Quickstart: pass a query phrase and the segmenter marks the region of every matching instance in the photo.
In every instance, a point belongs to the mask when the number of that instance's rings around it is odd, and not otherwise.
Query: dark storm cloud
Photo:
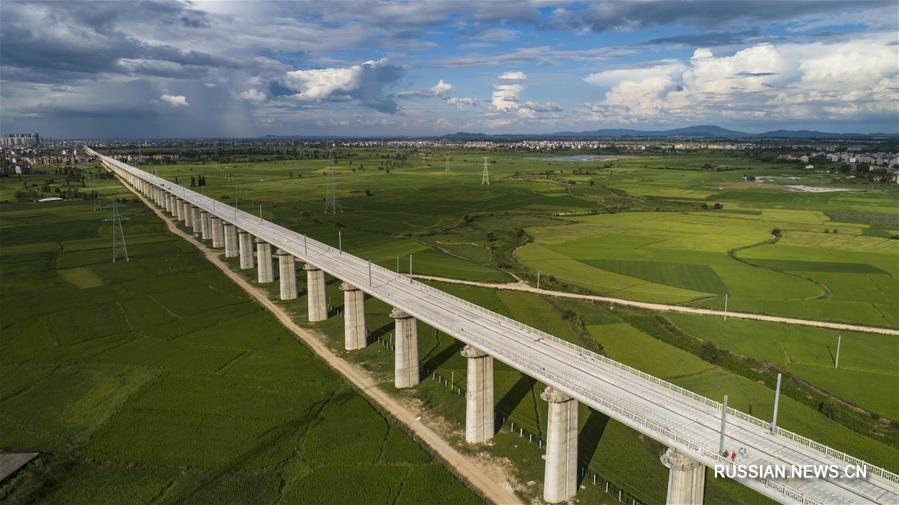
[[[54,82],[83,78],[87,75],[105,73],[146,73],[150,75],[182,76],[186,77],[199,75],[203,71],[199,67],[235,67],[237,62],[229,58],[217,56],[201,51],[184,50],[168,45],[147,43],[116,29],[115,22],[127,14],[146,16],[155,23],[160,22],[159,16],[164,20],[183,13],[177,6],[156,2],[136,4],[134,9],[124,9],[113,2],[92,3],[72,2],[25,5],[18,3],[6,4],[0,24],[0,57],[5,73],[12,70],[13,74],[26,81],[44,81],[49,73],[55,76]],[[123,60],[132,60],[132,64],[122,65]]]
[[[704,0],[676,1],[664,0],[622,1],[593,4],[586,8],[560,10],[554,21],[555,27],[586,28],[596,32],[602,32],[625,28],[630,29],[661,25],[683,24],[708,29],[724,26],[731,26],[741,21],[754,20],[770,23],[793,20],[805,17],[826,15],[841,11],[874,9],[895,5],[894,0],[837,0],[821,2],[772,0],[738,0],[734,1]]]
[[[710,47],[739,44],[744,42],[747,38],[757,36],[759,32],[757,29],[740,31],[714,32],[707,33],[679,35],[652,39],[644,43],[646,45],[678,45],[694,47]]]

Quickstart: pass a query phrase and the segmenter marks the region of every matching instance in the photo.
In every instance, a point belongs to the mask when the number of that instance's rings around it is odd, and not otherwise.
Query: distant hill
[[[836,133],[807,130],[777,130],[760,133],[751,133],[726,129],[715,125],[696,125],[686,127],[664,130],[608,129],[600,129],[580,132],[566,131],[544,134],[489,134],[465,132],[458,132],[440,137],[449,140],[471,140],[475,141],[504,140],[571,139],[608,138],[621,139],[783,139],[839,139],[856,138],[861,139],[872,138],[897,137],[897,134],[882,134]]]

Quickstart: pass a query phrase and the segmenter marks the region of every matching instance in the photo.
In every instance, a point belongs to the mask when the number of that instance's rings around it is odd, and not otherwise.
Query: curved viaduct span
[[[462,354],[467,358],[467,377],[465,439],[470,443],[484,443],[494,435],[493,364],[494,358],[547,385],[542,396],[548,403],[544,498],[552,504],[573,498],[577,488],[578,401],[668,446],[661,459],[670,470],[667,501],[673,504],[702,504],[706,467],[735,465],[719,452],[723,420],[726,449],[746,448],[738,462],[753,466],[833,465],[841,470],[850,464],[866,470],[867,478],[824,477],[804,479],[736,478],[738,482],[781,503],[823,504],[876,503],[899,503],[899,476],[892,473],[709,399],[404,276],[116,160],[84,148],[114,174],[185,223],[215,247],[224,247],[226,257],[240,257],[241,269],[256,268],[259,283],[274,282],[273,247],[277,256],[281,299],[297,298],[296,261],[302,262],[307,275],[308,311],[310,321],[326,320],[325,273],[339,279],[345,296],[345,347],[349,350],[365,347],[367,334],[363,311],[364,292],[392,306],[395,323],[395,385],[399,388],[415,387],[419,381],[416,319],[467,344]]]

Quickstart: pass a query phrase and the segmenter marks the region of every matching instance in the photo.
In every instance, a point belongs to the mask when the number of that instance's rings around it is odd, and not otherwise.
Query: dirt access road
[[[332,368],[339,373],[361,393],[413,433],[448,465],[458,475],[483,497],[495,504],[525,504],[513,491],[512,480],[500,467],[464,454],[448,443],[437,433],[422,422],[424,412],[402,402],[379,388],[376,382],[366,370],[341,358],[325,345],[323,336],[311,330],[298,326],[283,308],[268,299],[264,292],[233,271],[220,257],[223,251],[211,249],[177,227],[174,222],[150,201],[125,185],[165,222],[170,232],[184,239],[202,251],[207,259],[243,290],[275,316],[279,322]]]
[[[759,314],[716,310],[700,308],[635,301],[626,299],[594,295],[587,295],[562,291],[549,290],[537,288],[523,282],[505,283],[493,283],[470,281],[441,277],[422,275],[412,275],[418,279],[503,290],[520,291],[556,297],[595,301],[634,307],[663,312],[672,312],[763,321],[840,330],[899,336],[899,330],[890,328],[868,326],[774,316]]]

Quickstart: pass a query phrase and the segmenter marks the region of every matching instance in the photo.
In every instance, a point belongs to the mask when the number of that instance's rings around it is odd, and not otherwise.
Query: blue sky
[[[275,2],[192,1],[74,2],[2,2],[0,10],[0,131],[26,130],[58,137],[212,137],[278,135],[429,135],[463,131],[495,133],[532,133],[619,127],[649,129],[711,124],[747,131],[787,128],[867,132],[897,132],[899,116],[899,63],[896,1],[663,1],[569,2],[565,1]]]

